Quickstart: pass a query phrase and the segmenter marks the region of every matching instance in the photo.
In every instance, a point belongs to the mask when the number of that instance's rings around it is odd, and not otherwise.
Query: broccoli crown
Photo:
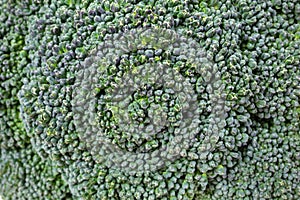
[[[140,1],[132,0],[117,1],[101,0],[6,1],[1,0],[0,29],[1,44],[0,49],[0,131],[0,182],[4,187],[0,187],[0,194],[9,199],[214,199],[300,199],[300,107],[299,103],[300,93],[300,7],[297,0],[223,0],[219,1],[173,0]]]

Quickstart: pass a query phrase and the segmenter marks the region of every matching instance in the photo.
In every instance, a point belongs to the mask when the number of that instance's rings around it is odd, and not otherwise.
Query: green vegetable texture
[[[51,0],[0,0],[0,199],[121,199],[166,199],[193,199],[197,200],[216,199],[300,199],[300,3],[296,0],[140,0]]]

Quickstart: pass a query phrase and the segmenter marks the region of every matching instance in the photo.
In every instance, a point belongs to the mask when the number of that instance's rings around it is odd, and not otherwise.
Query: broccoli
[[[25,42],[25,38],[28,33],[28,16],[34,15],[39,5],[29,5],[28,2],[11,2],[1,1],[0,5],[1,13],[0,36],[1,40],[0,55],[1,62],[0,77],[0,114],[1,118],[0,123],[0,181],[1,185],[0,190],[0,198],[7,199],[70,199],[71,195],[68,184],[62,179],[58,168],[53,166],[50,159],[43,160],[34,149],[30,141],[30,137],[25,130],[20,114],[20,103],[17,94],[25,82],[21,82],[26,73],[25,70],[29,60],[28,53]]]
[[[43,161],[38,154],[33,151],[32,147],[28,147],[17,151],[19,150],[9,151],[1,151],[0,175],[1,179],[1,185],[0,192],[4,199],[71,199],[71,195],[68,184],[63,180],[59,172],[58,168],[55,167],[50,160]]]
[[[219,1],[173,0],[140,1],[132,0],[117,1],[101,0],[6,1],[1,0],[0,35],[1,40],[0,53],[0,117],[0,156],[0,195],[5,199],[233,199],[300,199],[300,104],[300,49],[300,6],[296,0],[223,0]]]

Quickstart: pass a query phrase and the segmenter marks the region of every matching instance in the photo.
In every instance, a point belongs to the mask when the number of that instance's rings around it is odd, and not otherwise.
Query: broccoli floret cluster
[[[17,151],[18,150],[10,151],[1,151],[0,174],[1,180],[0,178],[1,185],[0,192],[4,199],[72,199],[68,184],[61,178],[61,174],[59,173],[57,168],[52,164],[51,160],[42,160],[39,155],[35,153],[31,148],[28,148]]]
[[[2,2],[0,8],[7,12],[0,13],[0,37],[3,41],[0,50],[1,67],[0,76],[1,83],[0,88],[1,143],[0,180],[5,187],[0,192],[6,199],[16,199],[154,199],[300,199],[300,104],[300,49],[300,6],[296,0],[229,0],[215,1],[175,0],[139,1],[133,0],[117,1],[83,0],[46,1]],[[129,83],[134,84],[141,74],[148,74],[145,66],[150,63],[152,68],[163,65],[163,69],[155,74],[163,73],[164,69],[174,70],[183,84],[174,84],[178,90],[163,85],[174,81],[168,78],[153,82],[150,75],[147,84],[132,87],[129,100],[125,101]],[[180,145],[165,154],[175,152],[176,156],[163,161],[146,157],[140,162],[126,155],[136,153],[152,153],[177,139],[178,131],[183,135],[192,135],[187,145]],[[139,37],[142,33],[134,30],[161,30],[165,33],[178,36],[190,45],[177,44],[170,38],[166,41],[168,48],[157,45],[164,37],[153,39]],[[121,156],[119,168],[102,159],[116,149],[129,153]],[[189,129],[178,129],[180,122],[192,116],[198,121]],[[184,52],[194,52],[202,67],[198,68]],[[117,148],[108,151],[98,138],[103,137]],[[147,135],[133,133],[132,129],[157,133],[149,139]],[[128,39],[127,49],[122,49],[122,39],[121,35]],[[159,167],[153,170],[144,166],[149,161]],[[185,105],[184,98],[195,95],[195,99]],[[161,129],[150,126],[151,122],[167,126]],[[190,107],[196,110],[191,114],[181,115]],[[111,102],[111,98],[124,100],[123,104]],[[86,105],[92,96],[94,100],[92,105]],[[140,165],[143,171],[121,169],[136,169]],[[183,96],[178,96],[176,92],[185,92]],[[106,56],[111,60],[105,63]],[[152,117],[161,114],[161,118]]]
[[[1,116],[0,125],[0,143],[1,149],[5,149],[24,148],[28,142],[28,138],[23,128],[22,122],[20,118],[19,101],[17,94],[23,84],[21,81],[23,76],[25,76],[25,67],[28,62],[27,52],[23,49],[25,45],[25,36],[27,33],[27,22],[22,18],[25,14],[25,6],[19,5],[9,4],[4,1],[1,1],[0,28],[0,37],[1,41],[0,48],[0,60],[1,64],[0,73],[0,118]]]
[[[0,17],[0,38],[1,42],[0,47],[0,116],[0,180],[1,185],[0,190],[0,198],[7,199],[67,199],[71,197],[67,183],[61,179],[61,175],[56,167],[54,167],[50,160],[42,160],[33,147],[30,141],[30,137],[25,130],[20,114],[20,103],[17,94],[23,85],[22,78],[26,76],[25,68],[29,61],[28,54],[25,43],[25,38],[28,33],[28,16],[34,15],[38,5],[30,4],[27,2],[12,2],[0,1],[0,8],[1,12]]]

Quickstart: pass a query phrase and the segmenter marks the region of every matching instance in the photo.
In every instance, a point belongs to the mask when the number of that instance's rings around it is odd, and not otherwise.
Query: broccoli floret
[[[300,132],[299,128],[300,114],[300,70],[299,66],[300,44],[299,3],[295,0],[246,0],[234,1],[228,0],[214,1],[176,0],[74,1],[35,1],[2,1],[0,7],[4,12],[0,14],[0,38],[2,42],[0,50],[0,131],[1,156],[0,165],[1,196],[10,199],[210,199],[300,199]]]
[[[0,179],[1,185],[0,192],[4,199],[72,199],[68,184],[63,180],[60,173],[58,168],[52,164],[51,160],[47,160],[43,161],[37,153],[36,154],[32,148],[28,147],[20,150],[6,151],[1,151],[0,174]]]

